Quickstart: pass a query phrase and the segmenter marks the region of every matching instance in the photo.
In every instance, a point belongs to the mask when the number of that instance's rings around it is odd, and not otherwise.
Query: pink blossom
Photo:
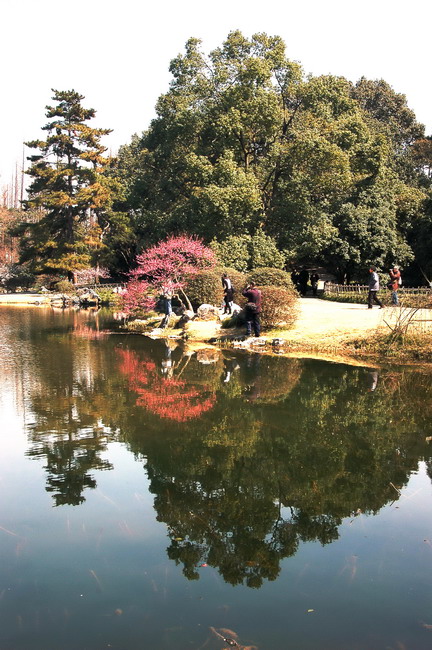
[[[137,256],[137,268],[131,272],[131,280],[128,284],[127,290],[132,292],[135,297],[131,298],[130,305],[134,304],[139,293],[149,289],[153,289],[153,307],[154,305],[154,295],[167,292],[174,294],[179,293],[186,302],[189,309],[191,309],[190,301],[184,292],[187,277],[194,277],[200,270],[214,268],[217,260],[213,250],[204,244],[199,238],[186,235],[171,236],[166,240],[158,243]],[[126,299],[123,304],[128,305],[130,299]],[[145,304],[141,303],[142,309]]]

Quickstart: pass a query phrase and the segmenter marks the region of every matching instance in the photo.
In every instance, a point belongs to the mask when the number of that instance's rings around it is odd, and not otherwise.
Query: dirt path
[[[300,307],[298,319],[293,329],[287,332],[284,338],[291,341],[309,341],[314,344],[321,340],[333,339],[339,341],[359,335],[371,334],[379,328],[389,329],[384,321],[394,322],[396,316],[394,308],[379,309],[377,306],[369,310],[365,305],[335,302],[310,298],[300,298],[299,303]]]

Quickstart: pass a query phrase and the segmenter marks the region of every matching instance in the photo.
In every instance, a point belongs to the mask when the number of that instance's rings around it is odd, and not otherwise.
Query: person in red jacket
[[[389,270],[390,279],[389,288],[391,288],[392,294],[392,304],[396,306],[399,304],[398,294],[398,290],[401,282],[401,274],[398,266],[395,265],[393,268]]]
[[[261,291],[257,288],[253,282],[246,287],[242,293],[242,295],[246,297],[247,301],[245,308],[246,328],[246,332],[247,336],[251,336],[252,326],[253,328],[255,337],[259,337],[261,328],[260,319],[260,313],[262,312],[261,303]]]

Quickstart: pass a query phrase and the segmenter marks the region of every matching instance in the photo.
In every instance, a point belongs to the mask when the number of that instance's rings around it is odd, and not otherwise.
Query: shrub
[[[103,288],[103,285],[99,285],[96,291],[99,297],[102,304],[111,304],[116,306],[120,305],[121,297],[118,293],[114,292],[112,288]]]
[[[41,274],[36,277],[32,286],[33,291],[40,291],[44,287],[47,289],[51,290],[55,285],[58,282],[62,279],[65,279],[60,276],[52,274]]]
[[[223,298],[223,290],[221,280],[221,273],[220,269],[204,270],[200,271],[195,275],[186,279],[185,291],[189,298],[195,311],[201,304],[209,304],[219,306]]]
[[[262,294],[262,307],[261,322],[263,329],[273,329],[271,328],[288,329],[293,325],[297,317],[298,311],[298,295],[296,291],[280,286],[259,286]]]
[[[56,282],[54,286],[54,290],[57,292],[62,293],[73,293],[75,290],[74,286],[70,281],[66,280],[61,280],[57,282]]]
[[[281,269],[266,267],[253,269],[247,276],[247,282],[251,283],[252,282],[258,286],[274,286],[283,287],[289,290],[295,291],[295,289],[290,276],[287,272]]]

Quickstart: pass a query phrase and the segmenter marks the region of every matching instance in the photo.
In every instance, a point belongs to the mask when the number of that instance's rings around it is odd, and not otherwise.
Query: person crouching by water
[[[368,301],[367,299],[368,305],[368,309],[372,309],[373,305],[372,303],[374,302],[379,305],[379,309],[383,308],[383,303],[378,299],[377,293],[379,290],[379,277],[376,271],[376,267],[371,265],[369,271],[370,275],[369,282]]]
[[[224,305],[225,303],[223,314],[232,314],[233,302],[234,290],[230,279],[227,273],[222,274],[222,284],[224,292]]]
[[[389,269],[390,281],[388,285],[389,289],[391,289],[392,293],[392,305],[399,306],[398,291],[399,287],[401,283],[401,274],[398,266],[394,265],[393,269]]]
[[[261,328],[260,317],[260,313],[262,312],[261,303],[261,291],[257,289],[254,283],[250,283],[243,291],[242,294],[247,300],[245,307],[246,331],[247,337],[251,336],[252,328],[253,328],[255,337],[259,337]]]

